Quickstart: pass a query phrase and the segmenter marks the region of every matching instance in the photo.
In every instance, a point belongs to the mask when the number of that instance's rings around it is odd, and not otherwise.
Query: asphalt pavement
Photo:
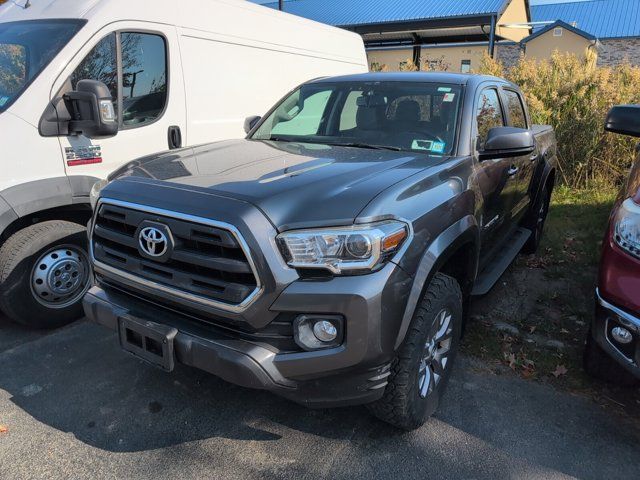
[[[595,404],[589,399],[559,392],[549,387],[510,375],[493,375],[471,358],[460,357],[443,403],[435,417],[416,432],[401,433],[369,416],[361,407],[327,410],[308,410],[268,393],[235,387],[205,373],[182,367],[168,375],[120,351],[114,333],[83,321],[53,332],[32,332],[0,320],[0,423],[9,429],[0,435],[0,476],[3,480],[37,478],[199,478],[234,479],[279,478],[375,479],[398,478],[514,479],[545,478],[640,479],[640,425]]]

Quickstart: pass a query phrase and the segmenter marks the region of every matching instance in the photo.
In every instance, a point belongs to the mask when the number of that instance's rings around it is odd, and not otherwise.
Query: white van
[[[90,281],[83,228],[90,216],[89,194],[94,183],[131,159],[156,152],[244,136],[245,116],[265,113],[276,101],[297,85],[315,77],[367,71],[366,55],[361,37],[351,33],[240,0],[11,0],[0,7],[0,308],[9,318],[34,327],[55,327],[81,316],[80,300]]]

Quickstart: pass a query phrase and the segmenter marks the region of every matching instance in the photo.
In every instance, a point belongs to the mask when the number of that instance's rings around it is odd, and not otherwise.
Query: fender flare
[[[425,289],[435,274],[451,256],[447,255],[468,242],[478,246],[480,233],[477,220],[473,215],[467,215],[446,229],[434,239],[424,253],[419,263],[407,302],[394,347],[397,350],[404,340],[416,309]],[[478,252],[476,251],[474,257],[473,274],[475,278],[478,266]]]
[[[89,195],[91,188],[98,178],[89,176],[64,176],[30,181],[10,187],[0,192],[0,235],[14,222],[21,218],[35,213],[66,206],[89,203]]]

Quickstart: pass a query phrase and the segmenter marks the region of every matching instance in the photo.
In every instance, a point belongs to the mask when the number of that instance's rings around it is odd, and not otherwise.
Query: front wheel
[[[460,287],[456,280],[439,272],[434,277],[424,295],[411,323],[406,339],[392,364],[389,382],[381,399],[367,406],[370,412],[382,420],[399,428],[410,430],[420,427],[436,410],[449,378],[460,340],[463,315],[463,301]]]
[[[86,251],[86,229],[78,224],[64,221],[47,221],[24,228],[12,235],[0,249],[0,308],[11,319],[19,323],[35,328],[55,328],[71,322],[83,315],[81,300],[90,285],[90,268]]]

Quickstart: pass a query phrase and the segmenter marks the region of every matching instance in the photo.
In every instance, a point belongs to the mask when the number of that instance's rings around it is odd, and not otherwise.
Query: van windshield
[[[438,155],[450,155],[454,148],[462,88],[458,85],[408,81],[346,82],[327,82],[323,81],[304,85],[282,101],[254,133],[251,138],[256,140],[288,141],[368,148],[378,148],[426,153]]]
[[[12,102],[16,100],[35,78],[80,29],[85,22],[80,20],[37,20],[27,21],[0,23],[0,112],[6,109]]]

